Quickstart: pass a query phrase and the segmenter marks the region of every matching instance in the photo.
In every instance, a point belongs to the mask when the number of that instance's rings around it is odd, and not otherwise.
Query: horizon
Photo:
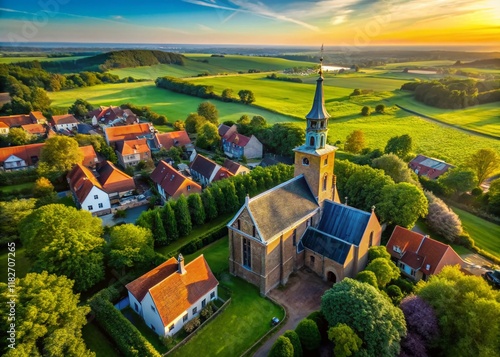
[[[36,1],[17,3],[13,0],[3,0],[1,6],[0,41],[9,43],[13,46],[23,46],[27,43],[70,43],[138,45],[246,46],[307,47],[322,43],[327,47],[416,47],[467,48],[481,47],[493,51],[499,50],[500,24],[500,5],[491,0],[480,0],[473,3],[465,0],[451,1],[385,0],[381,1],[363,0],[277,0],[269,4],[255,0],[146,0],[133,7],[124,7],[121,2],[114,1],[102,2],[90,0],[83,3],[64,0],[52,0],[46,7]]]

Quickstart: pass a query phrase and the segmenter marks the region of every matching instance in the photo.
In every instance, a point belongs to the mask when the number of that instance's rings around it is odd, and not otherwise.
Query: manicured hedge
[[[216,227],[205,234],[181,247],[179,251],[184,255],[191,254],[217,240],[220,239],[228,234],[227,227],[225,223],[224,225]],[[178,252],[171,254],[176,256]]]
[[[159,357],[161,356],[149,342],[141,334],[123,314],[101,295],[95,297],[90,301],[90,305],[95,315],[96,320],[105,331],[113,340],[119,349],[125,356],[138,357]]]

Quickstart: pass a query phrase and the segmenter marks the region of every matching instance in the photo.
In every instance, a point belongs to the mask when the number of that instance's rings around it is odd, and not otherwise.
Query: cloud
[[[118,15],[111,16],[112,19],[117,20],[123,20],[124,18],[123,16],[119,15]]]
[[[6,12],[15,13],[27,14],[31,15],[35,15],[35,13],[23,11],[13,9],[5,8],[0,8],[0,12],[2,11]]]

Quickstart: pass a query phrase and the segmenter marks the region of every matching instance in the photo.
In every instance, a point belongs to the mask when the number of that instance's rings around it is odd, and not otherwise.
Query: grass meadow
[[[2,56],[4,57],[0,57],[0,64],[7,64],[20,62],[35,61],[35,60],[40,62],[44,61],[46,62],[65,61],[72,60],[76,60],[87,57],[89,56],[80,56],[58,57],[52,57],[34,56],[20,57],[16,57]]]

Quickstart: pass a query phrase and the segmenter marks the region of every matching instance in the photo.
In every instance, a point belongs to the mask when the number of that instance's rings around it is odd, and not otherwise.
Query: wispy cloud
[[[30,12],[22,11],[13,9],[5,8],[0,8],[0,12],[2,11],[6,12],[15,13],[27,14],[31,15],[35,15],[34,13]]]
[[[203,31],[206,32],[215,32],[216,30],[208,26],[202,24],[198,24],[198,28]]]
[[[124,17],[120,15],[114,15],[110,17],[113,19],[116,20],[124,20]]]

